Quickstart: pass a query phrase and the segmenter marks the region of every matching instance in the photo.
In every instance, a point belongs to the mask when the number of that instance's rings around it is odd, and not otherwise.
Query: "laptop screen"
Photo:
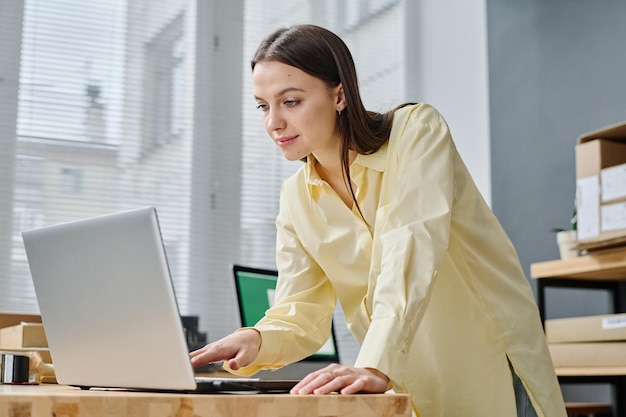
[[[274,303],[274,297],[277,278],[278,276],[277,271],[247,267],[239,265],[233,265],[233,269],[242,326],[247,327],[252,327],[263,317],[265,313]],[[333,326],[329,340],[320,348],[320,350],[305,360],[320,361],[329,361],[338,362],[339,358],[335,335]]]

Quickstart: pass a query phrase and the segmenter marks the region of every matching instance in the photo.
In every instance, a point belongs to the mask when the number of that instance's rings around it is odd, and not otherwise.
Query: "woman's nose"
[[[274,131],[282,129],[285,127],[285,121],[280,112],[276,110],[270,110],[267,115],[266,121],[267,131]]]

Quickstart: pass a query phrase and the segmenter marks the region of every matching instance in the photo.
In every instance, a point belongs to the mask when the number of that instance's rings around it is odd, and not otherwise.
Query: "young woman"
[[[547,347],[534,298],[512,244],[479,193],[454,146],[447,126],[441,115],[427,104],[404,105],[384,114],[368,112],[362,104],[352,57],[343,40],[325,29],[307,24],[276,31],[263,41],[252,60],[253,91],[269,135],[288,160],[303,160],[303,167],[283,184],[277,221],[277,303],[254,328],[241,329],[191,354],[194,367],[221,360],[230,371],[243,375],[284,366],[314,353],[328,338],[336,300],[340,300],[350,331],[362,347],[353,366],[334,364],[310,374],[291,391],[296,394],[383,392],[389,389],[411,393],[415,412],[418,416],[565,416],[564,404]]]

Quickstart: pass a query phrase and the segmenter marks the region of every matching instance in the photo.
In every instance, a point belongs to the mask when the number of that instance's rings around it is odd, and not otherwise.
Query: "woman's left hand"
[[[326,394],[334,392],[338,392],[342,394],[369,393],[383,393],[388,389],[389,379],[386,375],[376,369],[368,368],[359,368],[334,364],[328,366],[309,374],[295,386],[290,390],[291,394]]]

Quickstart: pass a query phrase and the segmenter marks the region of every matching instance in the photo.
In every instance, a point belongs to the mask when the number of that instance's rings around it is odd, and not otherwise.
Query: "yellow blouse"
[[[398,109],[388,143],[373,155],[359,155],[351,166],[350,173],[365,222],[355,206],[351,211],[331,188],[316,173],[311,160],[283,184],[277,221],[277,264],[279,275],[275,305],[255,327],[262,334],[262,346],[254,363],[238,372],[245,375],[295,362],[315,352],[329,336],[333,310],[339,299],[349,328],[361,347],[354,366],[376,368],[390,377],[395,391],[411,393],[416,414],[423,417],[436,416],[516,416],[516,409],[509,361],[520,377],[539,416],[566,416],[563,400],[548,351],[534,298],[513,246],[476,187],[454,145],[445,121],[435,109],[423,103]]]

